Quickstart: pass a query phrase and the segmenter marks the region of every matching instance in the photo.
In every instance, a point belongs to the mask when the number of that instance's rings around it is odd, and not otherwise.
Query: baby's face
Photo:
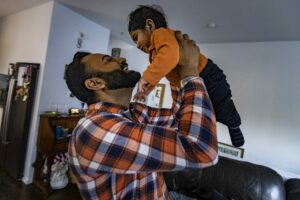
[[[150,43],[151,37],[151,32],[143,29],[136,29],[138,30],[131,31],[130,34],[132,39],[135,43],[138,49],[139,49],[146,53],[149,53],[149,49],[151,42]]]

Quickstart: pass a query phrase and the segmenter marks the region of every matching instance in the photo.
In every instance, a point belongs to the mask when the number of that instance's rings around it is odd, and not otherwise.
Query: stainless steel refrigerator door
[[[5,93],[6,98],[1,106],[2,112],[1,130],[0,133],[1,137],[0,146],[0,164],[4,166],[7,158],[9,156],[7,153],[7,146],[9,143],[9,141],[8,136],[9,136],[8,132],[9,116],[10,116],[11,104],[13,96],[13,91],[14,93],[16,79],[13,78],[9,80],[7,88],[8,88],[8,90],[6,94]]]
[[[10,116],[11,106],[13,95],[13,94],[15,87],[16,79],[12,78],[11,78],[9,82],[9,86],[8,89],[6,102],[2,117],[1,132],[1,143],[5,145],[9,144],[9,137],[8,128]]]
[[[2,142],[2,130],[1,132],[2,124],[2,119],[4,112],[7,95],[8,86],[9,82],[9,76],[5,74],[0,74],[0,164],[3,164],[5,160],[6,156],[6,145],[3,145]]]

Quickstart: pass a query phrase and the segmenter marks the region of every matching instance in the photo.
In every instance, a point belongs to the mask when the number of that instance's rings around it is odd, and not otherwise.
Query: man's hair
[[[167,22],[164,14],[162,9],[158,6],[157,5],[149,6],[141,5],[135,10],[130,13],[128,17],[129,22],[128,23],[128,31],[130,32],[139,29],[144,29],[145,25],[147,19],[151,19],[154,21],[155,25],[156,28],[160,28],[162,27],[167,28]]]
[[[95,102],[94,93],[93,91],[86,88],[84,82],[87,79],[91,77],[91,73],[89,71],[91,70],[86,70],[84,63],[81,63],[82,58],[83,58],[88,55],[90,55],[90,53],[86,52],[78,52],[74,55],[73,60],[70,64],[66,66],[65,77],[66,83],[69,89],[73,95],[77,97],[80,101],[90,104]]]

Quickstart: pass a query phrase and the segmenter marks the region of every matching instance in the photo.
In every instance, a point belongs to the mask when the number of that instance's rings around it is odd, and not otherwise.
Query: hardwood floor
[[[26,185],[21,182],[15,181],[14,179],[7,175],[5,171],[0,167],[0,200],[81,200],[80,194],[75,184],[69,184],[66,188],[59,190],[55,190],[49,195],[48,196],[43,193],[37,188],[32,184],[28,185]]]

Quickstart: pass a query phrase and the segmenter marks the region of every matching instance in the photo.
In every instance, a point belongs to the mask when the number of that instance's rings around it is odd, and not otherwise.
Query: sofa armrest
[[[202,199],[211,199],[213,194],[217,192],[221,194],[228,199],[244,199],[255,200],[259,199],[266,200],[281,200],[285,199],[285,189],[282,177],[275,171],[267,167],[246,162],[220,157],[218,164],[212,167],[206,168],[202,170],[178,172],[171,174],[165,174],[165,178],[168,188],[175,191],[180,192],[192,197],[196,197]]]
[[[287,200],[299,200],[300,198],[300,179],[299,179],[293,178],[295,179],[288,179],[285,183],[286,190],[286,194]]]

